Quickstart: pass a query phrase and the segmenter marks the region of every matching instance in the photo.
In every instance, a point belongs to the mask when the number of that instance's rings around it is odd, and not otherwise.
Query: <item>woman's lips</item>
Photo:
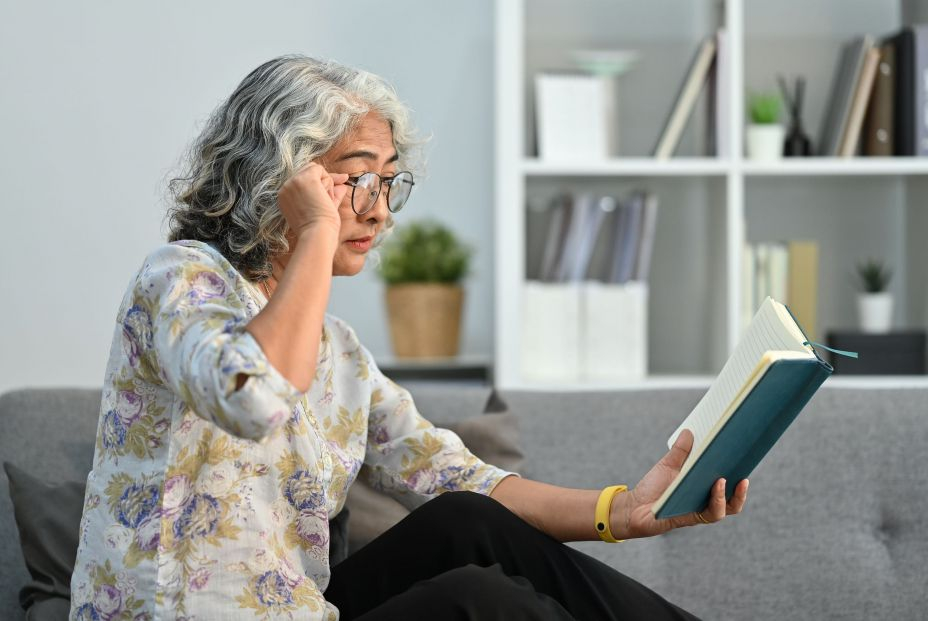
[[[372,244],[373,238],[374,237],[369,236],[365,237],[352,240],[348,240],[346,243],[354,249],[361,251],[365,251],[369,250]]]

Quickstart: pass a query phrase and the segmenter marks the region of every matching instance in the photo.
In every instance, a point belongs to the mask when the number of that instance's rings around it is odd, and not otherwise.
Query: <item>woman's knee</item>
[[[427,503],[423,508],[427,508],[433,513],[456,521],[475,520],[482,520],[501,511],[509,512],[502,504],[486,495],[468,491],[457,491],[453,492],[446,492]]]

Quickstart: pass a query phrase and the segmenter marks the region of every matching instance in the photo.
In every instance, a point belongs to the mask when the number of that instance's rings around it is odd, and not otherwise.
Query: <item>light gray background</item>
[[[330,2],[252,2],[211,0],[197,3],[39,0],[0,2],[0,119],[0,197],[2,236],[0,268],[0,390],[22,386],[55,385],[96,386],[102,382],[116,311],[127,283],[147,253],[164,240],[164,187],[171,171],[207,116],[253,67],[277,55],[296,52],[331,58],[378,73],[391,81],[414,112],[414,119],[424,135],[432,135],[427,173],[401,219],[432,217],[448,224],[476,250],[473,274],[468,280],[461,353],[488,356],[492,349],[492,87],[493,5],[491,1],[433,2],[426,0]],[[374,273],[365,272],[355,278],[336,278],[329,309],[353,325],[368,348],[379,358],[390,353],[382,286]]]
[[[207,116],[253,67],[274,56],[292,52],[329,57],[379,73],[395,84],[423,134],[431,136],[428,171],[401,219],[433,217],[449,225],[476,250],[473,274],[468,280],[462,346],[463,355],[489,357],[493,349],[493,0],[449,1],[399,0],[392,3],[307,1],[160,3],[33,1],[0,0],[0,224],[0,390],[21,386],[101,384],[119,298],[147,252],[164,240],[165,182]],[[745,191],[748,240],[755,242],[806,236],[821,239],[821,327],[852,327],[856,321],[850,266],[865,253],[885,257],[896,265],[897,325],[922,327],[928,319],[928,247],[922,241],[928,222],[928,177],[851,178],[747,179]],[[715,1],[661,0],[645,7],[638,2],[532,0],[526,22],[530,68],[563,65],[563,52],[573,45],[638,47],[645,53],[640,68],[625,77],[620,107],[625,156],[648,154],[698,41],[717,26],[720,18]],[[588,186],[621,193],[640,185],[657,191],[663,202],[656,238],[650,333],[653,372],[705,373],[714,371],[718,325],[711,324],[713,280],[719,273],[725,185],[721,179],[535,179],[528,184],[528,197],[541,201],[561,187]],[[750,0],[745,5],[745,87],[773,88],[776,72],[808,75],[807,128],[815,137],[841,42],[857,33],[888,34],[903,22],[928,20],[928,0],[787,0],[773,4]],[[368,271],[352,279],[336,278],[329,309],[351,323],[377,358],[390,355],[382,284]],[[704,114],[695,113],[680,145],[681,155],[701,154]]]

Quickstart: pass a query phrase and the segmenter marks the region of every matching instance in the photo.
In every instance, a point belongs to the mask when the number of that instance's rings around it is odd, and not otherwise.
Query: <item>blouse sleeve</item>
[[[386,377],[377,367],[370,353],[362,347],[363,354],[367,359],[372,388],[365,462],[371,470],[371,484],[383,490],[408,490],[423,496],[432,497],[445,491],[471,491],[488,495],[502,479],[515,474],[483,462],[469,451],[458,436],[450,430],[435,427],[419,413],[409,392]]]
[[[204,250],[178,245],[166,245],[149,256],[125,304],[122,318],[125,348],[132,367],[169,387],[198,415],[237,437],[259,440],[287,421],[302,394],[271,365],[258,343],[245,328],[249,320],[244,302],[234,286],[234,272],[230,266],[224,268]],[[248,377],[241,388],[236,391],[236,379],[241,373]]]

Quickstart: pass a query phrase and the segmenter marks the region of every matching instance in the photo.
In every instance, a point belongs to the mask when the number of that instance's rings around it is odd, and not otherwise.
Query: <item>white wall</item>
[[[96,386],[102,381],[116,311],[124,289],[146,253],[164,240],[164,186],[170,172],[208,114],[258,64],[277,55],[294,52],[334,59],[379,73],[394,83],[424,134],[432,134],[428,173],[399,219],[434,217],[448,224],[476,249],[474,275],[469,279],[462,347],[463,354],[488,355],[492,350],[492,0],[450,3],[425,0],[330,2],[252,2],[236,1],[158,2],[3,0],[0,4],[0,211],[0,391],[19,386],[60,385]],[[335,281],[329,311],[348,320],[376,356],[390,353],[381,285],[372,273]]]

